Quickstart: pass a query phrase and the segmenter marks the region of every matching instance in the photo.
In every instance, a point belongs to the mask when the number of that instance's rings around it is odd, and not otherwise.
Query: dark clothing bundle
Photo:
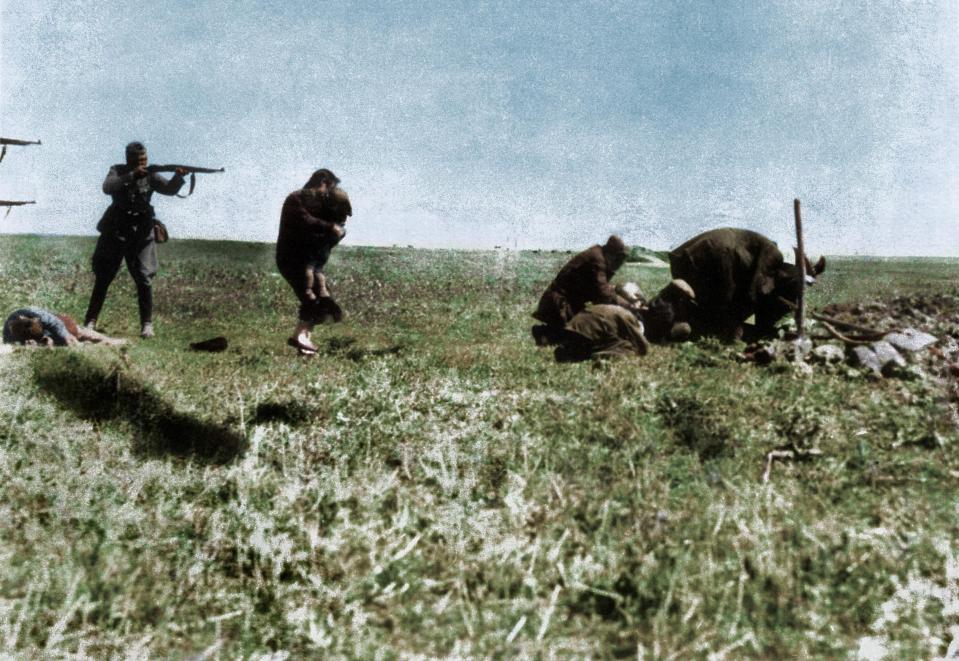
[[[608,263],[605,253],[600,245],[595,245],[575,255],[559,272],[542,296],[533,317],[552,328],[562,327],[585,308],[587,302],[598,304],[612,304],[620,302],[613,286],[609,281],[615,271]]]
[[[276,263],[281,274],[294,290],[300,302],[299,320],[308,323],[319,323],[329,319],[339,321],[342,315],[338,305],[329,298],[322,297],[312,300],[307,297],[307,266],[319,273],[325,265],[333,248],[342,239],[335,234],[334,226],[343,225],[353,212],[346,191],[337,188],[326,195],[319,194],[315,189],[300,189],[288,195],[282,208],[279,232],[276,248]]]
[[[114,198],[96,227],[100,234],[92,259],[92,268],[96,278],[94,288],[85,318],[87,323],[98,318],[109,287],[124,260],[137,288],[140,322],[145,323],[152,320],[152,279],[157,271],[157,260],[154,236],[155,212],[150,202],[153,192],[171,196],[177,194],[184,183],[184,178],[178,174],[169,180],[154,172],[138,179],[133,176],[134,168],[123,163],[111,167],[103,185],[103,192]]]

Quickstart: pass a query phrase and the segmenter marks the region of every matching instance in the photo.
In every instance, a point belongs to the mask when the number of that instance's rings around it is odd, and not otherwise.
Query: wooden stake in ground
[[[804,336],[804,295],[806,280],[806,264],[803,239],[799,199],[794,199],[794,210],[796,234],[797,238],[796,263],[799,280],[799,286],[795,316],[798,338],[801,340]]]

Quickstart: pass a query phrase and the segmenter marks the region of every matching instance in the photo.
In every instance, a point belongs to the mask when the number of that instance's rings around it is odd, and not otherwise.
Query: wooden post
[[[795,318],[798,337],[801,340],[804,336],[804,298],[806,271],[806,263],[802,230],[800,207],[800,203],[799,199],[794,199],[794,210],[796,234],[797,238],[796,263],[799,280],[799,285],[797,303],[795,314]]]

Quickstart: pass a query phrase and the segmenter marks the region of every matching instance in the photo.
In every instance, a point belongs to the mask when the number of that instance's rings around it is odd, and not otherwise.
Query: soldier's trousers
[[[118,272],[122,262],[126,262],[127,269],[136,284],[138,300],[139,314],[141,324],[152,321],[152,279],[157,274],[158,265],[155,242],[152,231],[144,238],[131,237],[125,240],[108,232],[100,235],[91,261],[95,279],[94,287],[85,317],[86,323],[97,319],[104,303],[108,289]]]

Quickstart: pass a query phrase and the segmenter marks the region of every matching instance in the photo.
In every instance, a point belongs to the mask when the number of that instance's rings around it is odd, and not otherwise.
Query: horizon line
[[[574,254],[589,247],[594,244],[585,245],[579,249],[554,247],[514,248],[507,246],[479,247],[472,248],[454,247],[403,245],[395,244],[345,244],[342,248],[373,248],[436,251],[489,252],[549,252]],[[838,254],[822,253],[825,257],[835,259],[894,260],[904,260],[913,259],[934,261],[939,260],[959,260],[959,255],[914,255]],[[34,232],[7,232],[0,230],[0,237],[38,237],[61,238],[96,238],[99,234],[65,234]],[[224,243],[242,243],[270,245],[276,242],[251,239],[235,239],[195,237],[179,238],[170,237],[170,242],[202,241]],[[656,249],[634,244],[631,248],[651,253],[668,253],[670,249]]]

